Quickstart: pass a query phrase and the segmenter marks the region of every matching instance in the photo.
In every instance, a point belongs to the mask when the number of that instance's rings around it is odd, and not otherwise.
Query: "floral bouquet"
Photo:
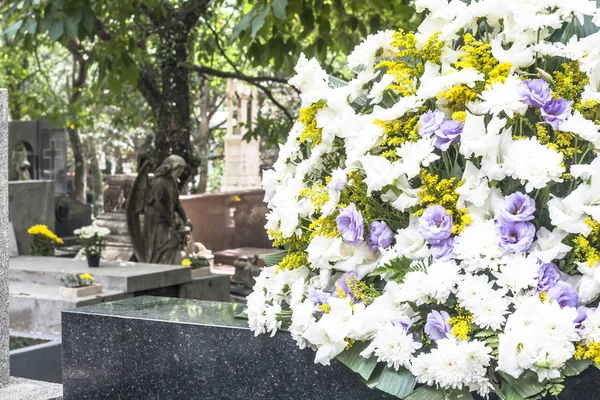
[[[501,399],[536,399],[561,392],[564,379],[600,362],[600,194],[600,45],[600,15],[593,0],[484,0],[467,4],[454,0],[416,0],[417,10],[429,12],[416,33],[386,31],[370,36],[348,56],[349,67],[358,75],[348,83],[329,77],[316,61],[300,57],[292,83],[301,90],[302,109],[272,171],[265,171],[263,183],[270,212],[266,228],[275,245],[287,250],[271,257],[247,301],[250,328],[257,334],[287,329],[300,347],[316,349],[315,362],[327,364],[335,357],[360,374],[370,387],[413,400],[497,395]]]
[[[74,231],[74,234],[78,236],[83,249],[86,256],[91,257],[100,258],[106,245],[107,238],[110,233],[110,230],[106,228],[92,225],[80,228]]]
[[[32,255],[37,256],[55,256],[55,248],[56,244],[63,244],[63,240],[57,236],[45,225],[38,224],[33,226],[28,229],[27,233],[32,236],[32,239],[30,245]]]
[[[90,286],[94,285],[94,278],[91,274],[85,273],[80,274],[69,274],[62,278],[61,277],[61,282],[65,287],[70,288],[77,288]]]

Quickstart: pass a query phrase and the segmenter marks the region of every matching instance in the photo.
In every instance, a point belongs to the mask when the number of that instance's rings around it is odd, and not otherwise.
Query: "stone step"
[[[60,280],[68,274],[75,274],[90,273],[95,277],[95,281],[107,290],[113,290],[126,293],[131,293],[163,287],[168,287],[188,282],[192,279],[190,269],[180,266],[123,262],[110,262],[102,261],[99,268],[89,268],[85,260],[80,260],[51,257],[20,256],[11,258],[9,262],[10,281],[16,283],[27,283],[51,286],[62,286]]]
[[[97,295],[75,298],[67,298],[60,296],[60,285],[52,286],[20,282],[9,282],[9,300],[10,308],[9,325],[11,330],[59,334],[61,322],[60,317],[61,311],[86,305],[90,305],[132,297],[132,294],[128,294],[121,291],[103,289],[102,293]]]

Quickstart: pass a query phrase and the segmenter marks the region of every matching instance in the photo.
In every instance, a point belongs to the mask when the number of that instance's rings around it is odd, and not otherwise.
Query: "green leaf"
[[[273,14],[279,19],[285,20],[286,18],[286,14],[287,0],[273,0],[273,2],[271,6],[273,10]]]
[[[265,263],[267,267],[271,267],[279,264],[287,254],[287,251],[281,251],[281,252],[266,254],[262,255],[261,257]]]
[[[568,377],[571,376],[575,376],[580,374],[592,364],[592,360],[579,360],[571,359],[566,362],[564,370],[564,375]]]
[[[75,18],[76,17],[67,17],[64,22],[65,32],[69,38],[76,38],[78,33],[78,24]]]
[[[407,273],[411,271],[411,266],[412,260],[411,260],[404,256],[393,259],[388,263],[381,267],[376,268],[370,275],[373,276],[377,276],[385,274],[388,274],[388,279],[401,283],[404,277]]]
[[[536,375],[532,374],[521,376],[518,380],[507,374],[500,372],[500,374],[505,381],[521,396],[525,398],[537,395],[539,393],[545,388],[545,384],[539,382]]]
[[[428,386],[421,386],[405,398],[405,400],[473,400],[471,393],[465,390],[461,391],[445,391],[441,390]]]
[[[406,369],[402,368],[398,371],[388,367],[385,367],[382,371],[375,388],[395,396],[402,399],[412,393],[416,383],[416,378]]]
[[[3,32],[5,36],[8,40],[11,40],[16,34],[23,24],[23,20],[19,20],[7,27]]]
[[[63,21],[61,20],[54,20],[50,26],[49,31],[49,36],[52,41],[56,41],[63,35],[64,29]]]
[[[365,358],[359,355],[368,346],[368,342],[357,342],[348,350],[346,350],[339,354],[336,358],[353,371],[359,374],[364,379],[368,381],[377,365],[377,361],[375,357]]]
[[[524,400],[524,398],[509,384],[505,381],[503,381],[502,384],[501,391],[504,396],[504,400]]]
[[[252,20],[253,12],[253,10],[252,10],[246,14],[242,17],[240,21],[234,28],[232,32],[231,40],[233,41],[235,39],[240,35],[240,33],[248,29]]]
[[[269,11],[269,7],[265,7],[256,17],[252,22],[252,26],[251,35],[254,40],[255,37],[257,32],[259,31],[263,24],[265,18]]]
[[[36,19],[34,18],[28,18],[24,25],[24,28],[25,32],[32,34],[35,34],[38,25]]]

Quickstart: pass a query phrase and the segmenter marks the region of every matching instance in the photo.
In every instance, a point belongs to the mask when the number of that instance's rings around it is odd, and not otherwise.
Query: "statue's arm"
[[[177,213],[182,219],[186,224],[186,225],[190,225],[190,222],[180,201],[178,197],[177,197],[175,201],[175,210]]]

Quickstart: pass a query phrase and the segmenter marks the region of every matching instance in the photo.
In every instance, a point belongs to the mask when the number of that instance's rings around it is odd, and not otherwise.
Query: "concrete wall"
[[[55,218],[54,181],[15,181],[9,183],[9,218],[13,225],[16,238],[20,254],[31,254],[29,246],[30,238],[26,231],[33,225],[38,224],[47,225],[53,232],[55,228]]]
[[[9,380],[9,282],[8,260],[9,254],[8,230],[9,226],[8,209],[8,113],[8,91],[5,89],[0,89],[0,387],[8,384]]]
[[[266,221],[265,216],[267,209],[263,202],[264,194],[263,190],[259,189],[235,192],[182,196],[181,201],[188,217],[194,226],[193,235],[193,240],[202,243],[209,249],[213,251],[218,251],[231,248],[246,247],[270,248],[271,244],[264,228]]]

